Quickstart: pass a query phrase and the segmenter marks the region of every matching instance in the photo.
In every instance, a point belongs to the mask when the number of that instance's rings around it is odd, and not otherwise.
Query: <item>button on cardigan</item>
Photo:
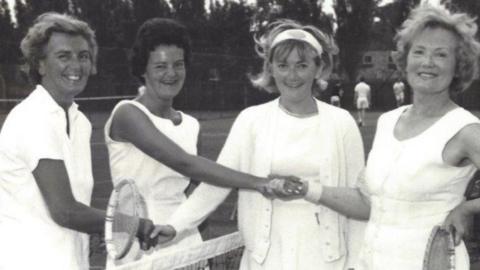
[[[318,142],[324,151],[318,153],[323,161],[319,166],[320,183],[327,186],[355,187],[357,176],[364,165],[364,157],[363,146],[359,132],[355,122],[347,111],[316,100],[319,114]],[[273,148],[272,139],[277,116],[279,98],[267,103],[247,108],[239,114],[233,125],[217,162],[230,168],[265,178],[270,172]],[[262,263],[267,255],[270,244],[270,230],[272,218],[272,202],[254,190],[240,190],[238,202],[238,227],[244,239],[246,248],[258,263]],[[348,255],[345,269],[353,266],[363,234],[363,223],[352,221],[341,215],[325,207],[318,205],[318,219],[323,226],[319,226],[320,230],[324,231],[325,238],[316,240],[324,242],[322,253],[326,262],[337,260]],[[207,216],[215,210],[228,195],[231,189],[201,183],[187,201],[177,211],[168,222],[178,231],[198,226]]]

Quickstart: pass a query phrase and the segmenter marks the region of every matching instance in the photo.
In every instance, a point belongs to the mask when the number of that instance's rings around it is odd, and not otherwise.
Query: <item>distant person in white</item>
[[[401,79],[399,79],[401,78],[397,79],[393,85],[393,91],[395,96],[396,102],[396,106],[399,107],[403,105],[404,101],[404,95],[405,86]]]
[[[364,122],[365,116],[365,112],[370,106],[370,95],[371,89],[369,85],[365,82],[363,77],[359,77],[359,83],[355,86],[354,90],[355,94],[355,101],[357,110],[358,122],[359,126],[362,126]]]

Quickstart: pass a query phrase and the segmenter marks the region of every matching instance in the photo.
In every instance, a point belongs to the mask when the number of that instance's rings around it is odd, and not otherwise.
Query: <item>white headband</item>
[[[306,31],[298,29],[290,29],[282,32],[275,37],[272,43],[271,47],[272,49],[281,42],[285,41],[286,40],[297,40],[305,42],[309,44],[315,49],[318,54],[320,57],[323,51],[322,47],[316,38],[310,33]]]

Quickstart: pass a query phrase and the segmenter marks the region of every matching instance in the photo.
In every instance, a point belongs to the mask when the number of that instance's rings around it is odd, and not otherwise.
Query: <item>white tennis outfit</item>
[[[405,86],[403,82],[397,81],[399,82],[395,82],[393,86],[393,90],[395,97],[397,101],[402,101],[403,103],[404,97],[404,92]]]
[[[323,222],[318,215],[318,206],[305,200],[295,200],[291,201],[273,200],[271,228],[270,235],[270,246],[265,261],[261,264],[245,256],[243,260],[243,268],[251,270],[270,269],[289,269],[316,270],[321,269],[326,270],[343,269],[345,261],[341,259],[331,262],[324,261],[323,246],[328,243],[319,240],[327,238],[320,227]],[[274,133],[273,151],[271,168],[273,174],[288,175],[294,175],[304,179],[320,179],[318,164],[322,162],[320,153],[322,149],[321,144],[313,143],[320,139],[316,130],[320,121],[318,115],[306,118],[300,118],[288,115],[284,111],[279,111]]]
[[[299,118],[288,115],[279,108],[279,98],[264,104],[250,107],[242,111],[234,122],[217,162],[233,169],[264,177],[272,173],[304,177],[314,183],[319,183],[331,186],[355,187],[357,174],[363,167],[363,147],[358,129],[353,119],[348,112],[316,100],[319,115],[306,118]],[[363,238],[363,224],[358,224],[325,207],[302,200],[285,202],[266,198],[256,191],[240,189],[238,201],[238,222],[239,230],[245,242],[245,251],[242,258],[240,270],[310,270],[343,270],[355,264],[360,243]],[[231,189],[201,183],[186,202],[177,210],[169,222],[178,232],[196,226],[203,220],[227,197]]]
[[[369,102],[368,97],[371,90],[370,86],[364,82],[360,82],[355,86],[354,90],[357,95],[357,99],[356,103],[357,109],[360,109],[365,108],[365,109],[369,108]]]
[[[371,215],[365,233],[365,241],[360,255],[361,261],[359,267],[355,270],[421,270],[428,239],[433,226],[442,224],[449,212],[464,200],[463,195],[469,180],[475,172],[475,166],[455,167],[445,164],[442,157],[443,150],[448,141],[463,128],[467,125],[479,122],[478,118],[462,108],[458,108],[449,112],[421,134],[409,139],[397,140],[394,136],[394,128],[400,116],[409,106],[403,106],[381,116],[378,122],[377,131],[367,164],[365,185],[360,187],[371,197]],[[463,241],[456,249],[456,270],[469,270],[469,258]]]
[[[91,125],[87,118],[79,111],[76,104],[72,104],[68,110],[70,135],[66,135],[67,125],[65,112],[42,86],[37,85],[35,90],[9,113],[0,132],[0,270],[9,270],[45,269],[52,270],[89,270],[89,240],[88,235],[59,226],[52,220],[49,211],[32,173],[41,159],[62,160],[65,164],[74,198],[85,205],[90,205],[93,182],[90,147]]]
[[[190,182],[189,178],[169,168],[146,154],[130,143],[116,141],[110,138],[109,134],[112,118],[117,108],[123,105],[130,104],[140,109],[152,121],[156,128],[187,152],[191,154],[197,154],[197,140],[199,133],[199,124],[196,119],[182,112],[182,122],[178,125],[174,125],[170,120],[159,117],[151,113],[145,106],[138,102],[133,101],[121,101],[115,107],[105,126],[105,138],[109,154],[110,164],[112,179],[114,185],[124,179],[131,179],[135,181],[139,191],[146,201],[149,218],[156,224],[165,224],[172,214],[182,202],[186,200],[186,196],[184,192]],[[202,242],[201,236],[196,228],[185,232],[177,237],[176,240],[166,245],[161,246],[162,251],[167,250],[167,247],[184,247],[190,244]],[[138,249],[137,258],[143,253]]]

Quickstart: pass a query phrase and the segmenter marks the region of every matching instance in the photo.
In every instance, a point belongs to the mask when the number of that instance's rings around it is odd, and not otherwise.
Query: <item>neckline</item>
[[[461,107],[457,107],[450,110],[440,117],[433,123],[425,129],[423,130],[419,133],[413,136],[403,139],[398,139],[398,138],[395,134],[395,128],[398,124],[399,121],[402,114],[406,112],[413,105],[409,104],[399,108],[398,111],[399,111],[397,115],[393,125],[391,131],[392,136],[396,142],[403,143],[410,141],[423,136],[423,135],[427,133],[437,125],[443,119],[448,115],[454,111],[455,111],[462,108]]]
[[[278,103],[278,107],[279,107],[281,111],[290,116],[301,119],[304,119],[312,117],[319,115],[319,112],[317,104],[315,100],[314,101],[317,108],[317,111],[310,113],[306,114],[302,114],[294,113],[290,111],[281,104],[279,99]]]
[[[149,115],[153,116],[154,118],[159,120],[168,122],[169,123],[173,126],[177,127],[182,125],[184,121],[184,117],[185,119],[183,112],[179,110],[174,110],[179,113],[180,117],[180,121],[179,123],[175,123],[172,119],[166,118],[161,117],[153,113],[149,110],[147,106],[137,100],[133,99],[134,100],[129,100],[143,107]]]

